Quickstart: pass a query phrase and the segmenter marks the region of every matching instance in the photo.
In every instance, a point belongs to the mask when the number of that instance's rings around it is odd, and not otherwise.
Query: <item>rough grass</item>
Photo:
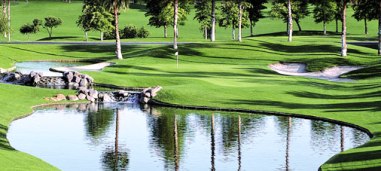
[[[254,109],[304,114],[329,118],[356,124],[370,130],[376,137],[361,147],[340,153],[323,165],[323,170],[362,169],[376,169],[381,167],[381,140],[378,135],[381,131],[381,116],[380,99],[381,91],[379,70],[381,66],[374,46],[349,45],[349,57],[343,58],[339,57],[340,43],[340,36],[334,34],[334,23],[329,24],[330,36],[321,36],[319,31],[297,32],[293,43],[288,43],[284,33],[285,25],[280,21],[267,18],[257,24],[254,37],[244,39],[244,43],[229,41],[231,31],[219,28],[217,37],[220,42],[214,43],[180,45],[180,66],[176,69],[176,60],[170,47],[153,45],[137,46],[123,46],[123,54],[126,60],[114,60],[114,46],[42,45],[0,45],[0,67],[8,68],[18,61],[43,60],[72,60],[93,59],[113,61],[118,64],[101,72],[88,72],[97,82],[127,86],[142,87],[160,85],[164,87],[163,91],[159,94],[158,99],[167,102],[179,104],[211,106],[216,107]],[[47,102],[43,98],[61,92],[57,90],[40,89],[0,84],[0,152],[1,170],[50,170],[55,168],[27,154],[14,150],[6,139],[6,132],[12,119],[31,113],[31,106]],[[27,40],[26,36],[17,33],[18,27],[37,18],[52,15],[62,18],[65,23],[53,31],[54,41],[83,40],[82,31],[75,26],[75,21],[80,12],[81,4],[77,2],[66,4],[60,1],[31,1],[28,5],[19,0],[13,7],[13,40]],[[362,65],[368,68],[348,74],[348,77],[358,77],[358,82],[339,83],[309,78],[286,76],[279,75],[269,69],[267,65],[280,61],[294,61],[307,63],[309,70],[314,71],[337,65]],[[349,41],[373,40],[376,34],[377,23],[370,22],[370,35],[362,36],[363,24],[352,19],[348,20]],[[203,41],[196,22],[190,16],[186,26],[180,27],[181,41]],[[131,23],[140,26],[145,26],[147,21],[140,7],[136,6],[121,15],[122,25]],[[152,37],[148,39],[135,39],[127,41],[171,41],[162,37],[162,29],[150,28]],[[321,26],[313,23],[310,17],[302,21],[303,28],[307,30],[320,30]],[[43,31],[31,36],[31,40],[44,40],[48,34]],[[91,33],[92,38],[96,41],[98,33]],[[248,36],[248,29],[243,33]]]

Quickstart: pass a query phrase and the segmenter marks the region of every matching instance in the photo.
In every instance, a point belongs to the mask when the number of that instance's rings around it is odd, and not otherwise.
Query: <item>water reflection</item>
[[[241,114],[237,113],[216,113],[165,108],[160,108],[133,106],[125,104],[76,104],[68,106],[61,105],[38,110],[32,116],[13,122],[9,130],[8,137],[13,147],[41,158],[63,170],[209,170],[213,171],[218,170],[316,170],[319,166],[336,153],[366,142],[369,138],[363,133],[354,129],[324,122],[286,117]]]

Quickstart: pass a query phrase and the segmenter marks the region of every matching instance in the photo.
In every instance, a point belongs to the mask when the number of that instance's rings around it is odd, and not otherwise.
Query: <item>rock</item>
[[[163,88],[159,86],[152,88],[151,91],[151,96],[153,97],[157,96],[157,93]]]
[[[75,75],[73,81],[71,81],[79,84],[81,80],[81,77],[77,75]]]
[[[82,78],[79,83],[79,86],[82,87],[87,87],[88,85],[87,79]]]
[[[151,93],[150,92],[146,92],[145,94],[144,92],[144,97],[152,98],[151,97]]]
[[[66,79],[69,83],[72,82],[72,81],[74,77],[74,73],[72,72],[67,72],[64,74]]]
[[[66,96],[62,94],[57,94],[55,97],[57,101],[61,101],[66,99]]]
[[[86,95],[82,93],[81,92],[78,96],[79,101],[80,100],[82,100],[86,99]]]
[[[2,68],[0,68],[0,74],[5,73],[8,71]]]
[[[105,93],[104,95],[103,93],[103,102],[106,103],[115,102],[109,95]]]
[[[89,94],[87,94],[95,99],[99,98],[98,97],[98,91],[93,89],[90,89],[89,92]]]
[[[93,98],[94,97],[88,96],[86,98],[88,101],[95,102],[95,99]]]
[[[67,98],[68,100],[73,101],[77,101],[80,99],[75,95],[68,95]]]

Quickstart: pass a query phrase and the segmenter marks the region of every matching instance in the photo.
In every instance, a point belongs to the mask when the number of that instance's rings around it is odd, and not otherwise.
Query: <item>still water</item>
[[[49,71],[50,68],[61,67],[70,67],[84,65],[88,63],[78,62],[19,62],[15,64],[16,68],[16,71],[20,72],[24,74],[28,74],[32,71],[36,72],[40,72],[43,73],[43,76],[62,76],[62,74],[61,73],[53,72]]]
[[[328,159],[341,151],[358,146],[369,140],[368,136],[364,133],[355,129],[325,122],[286,117],[203,111],[196,111],[167,108],[153,108],[149,107],[144,109],[138,105],[126,104],[75,104],[71,105],[61,105],[38,109],[31,116],[12,122],[8,134],[8,138],[12,146],[19,150],[36,156],[63,170],[134,170],[213,170],[299,170],[316,170]]]

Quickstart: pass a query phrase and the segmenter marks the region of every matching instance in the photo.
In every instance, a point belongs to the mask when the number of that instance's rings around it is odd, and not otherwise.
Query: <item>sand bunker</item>
[[[280,74],[284,75],[297,76],[301,76],[313,78],[323,79],[331,81],[351,81],[351,79],[339,78],[341,75],[349,72],[363,68],[364,67],[352,66],[337,66],[330,68],[328,68],[322,71],[314,72],[307,72],[306,69],[306,64],[300,63],[275,63],[277,64],[272,64],[268,66],[274,71]]]
[[[70,71],[94,71],[101,70],[106,67],[114,64],[107,62],[100,62],[102,63],[98,63],[89,65],[80,66],[70,67],[64,67],[50,68],[49,70],[54,72],[58,72],[62,73]]]

